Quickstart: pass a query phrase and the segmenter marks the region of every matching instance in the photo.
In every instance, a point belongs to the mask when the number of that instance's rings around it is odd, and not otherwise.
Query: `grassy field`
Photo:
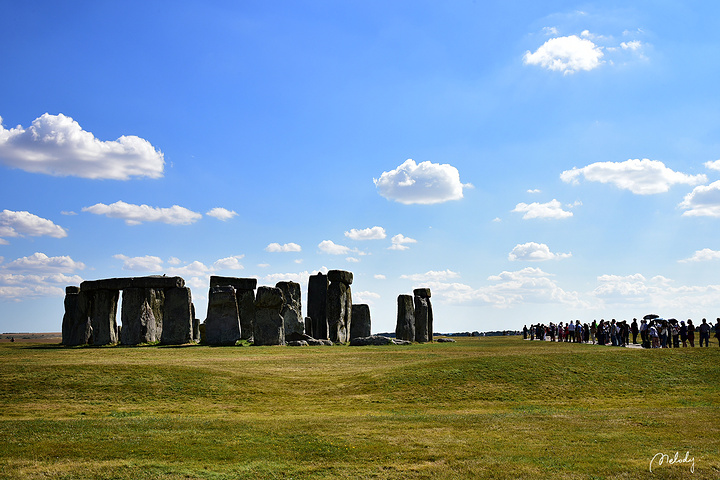
[[[523,341],[520,337],[458,338],[455,344],[371,347],[141,347],[65,348],[50,344],[0,343],[0,478],[137,478],[141,479],[330,478],[551,478],[572,479],[627,478],[720,478],[720,348],[647,350]],[[654,460],[652,475],[648,466],[658,452],[673,456],[694,458],[694,464]]]

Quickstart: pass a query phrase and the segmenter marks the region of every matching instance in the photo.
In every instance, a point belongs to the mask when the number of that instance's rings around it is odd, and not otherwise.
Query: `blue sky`
[[[209,275],[256,277],[262,286],[290,279],[302,283],[305,303],[307,275],[332,268],[354,272],[353,302],[370,304],[374,332],[394,330],[397,295],[425,285],[432,289],[437,331],[520,329],[524,323],[635,317],[650,313],[679,318],[720,317],[720,239],[720,99],[719,95],[720,7],[713,2],[474,2],[466,1],[128,2],[4,2],[0,19],[0,118],[0,331],[60,331],[65,287],[89,279],[157,274],[180,275],[191,285],[199,319],[205,316]]]

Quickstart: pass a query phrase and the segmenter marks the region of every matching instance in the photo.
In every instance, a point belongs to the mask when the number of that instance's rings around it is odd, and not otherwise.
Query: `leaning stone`
[[[317,339],[328,339],[327,300],[329,282],[327,276],[320,273],[309,277],[308,288],[308,293],[307,314],[311,321],[311,330],[305,332]]]
[[[282,345],[285,343],[284,332],[284,322],[281,312],[284,300],[282,291],[278,288],[262,286],[258,288],[255,304],[254,339],[254,345]]]
[[[283,292],[284,302],[281,313],[284,320],[284,328],[286,340],[288,339],[288,336],[294,334],[303,335],[305,330],[304,321],[302,316],[301,295],[301,289],[300,284],[293,282],[279,282],[275,285]]]
[[[306,334],[299,334],[296,332],[294,332],[290,334],[286,334],[285,337],[286,342],[289,341],[297,341],[304,340],[306,341],[311,340],[315,340],[310,336]]]
[[[161,341],[162,344],[176,345],[190,343],[193,338],[193,331],[192,298],[190,288],[184,287],[182,288],[172,288],[165,291],[165,302],[163,326]]]
[[[414,300],[415,335],[414,341],[424,343],[429,341],[429,334],[428,336],[429,328],[429,298],[415,295]]]
[[[350,333],[350,339],[361,337],[367,337],[371,335],[371,325],[370,310],[368,304],[354,304],[352,307],[352,313]]]
[[[414,314],[413,297],[409,295],[399,295],[397,301],[397,312],[396,335],[397,339],[409,341],[413,341],[415,337],[415,321]]]
[[[350,286],[353,282],[353,275],[351,272],[342,270],[330,270],[327,275],[330,282],[339,282],[343,283]]]
[[[449,338],[442,337],[435,340],[439,343],[456,343],[456,340]]]
[[[299,340],[301,341],[293,341],[287,342],[286,346],[309,346],[308,342],[303,340]]]
[[[352,309],[347,307],[349,303],[351,307],[351,292],[350,288],[347,284],[340,282],[331,282],[328,288],[327,310],[328,336],[330,340],[336,343],[346,343],[349,339],[349,330],[351,326],[351,321]]]
[[[207,345],[234,345],[241,337],[241,330],[236,298],[236,294],[235,289],[231,286],[223,286],[219,287],[210,287],[207,316],[205,323],[206,341]]]
[[[92,330],[92,337],[90,341],[93,345],[105,345],[117,343],[117,309],[119,294],[119,290],[95,290],[90,292],[90,314]]]

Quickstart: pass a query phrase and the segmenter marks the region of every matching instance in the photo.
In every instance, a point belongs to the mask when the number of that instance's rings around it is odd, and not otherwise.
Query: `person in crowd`
[[[631,332],[633,336],[633,344],[637,344],[637,336],[639,332],[639,328],[636,317],[635,319],[634,317],[633,320],[631,324]]]
[[[616,320],[612,318],[610,325],[610,333],[611,345],[613,346],[617,346],[619,345],[617,335],[618,334]]]
[[[598,323],[597,336],[597,343],[600,345],[604,345],[605,343],[604,331],[605,325],[604,319],[601,319],[599,325]]]
[[[660,323],[659,328],[659,332],[660,342],[661,348],[667,348],[667,342],[668,334],[667,321],[663,319]]]
[[[643,348],[650,348],[648,332],[648,325],[647,320],[643,319],[641,323],[639,328],[641,337],[641,341]]]
[[[705,342],[705,347],[709,347],[709,342],[711,326],[707,322],[706,318],[702,318],[701,324],[698,328],[700,335],[700,347],[702,347]]]
[[[568,337],[569,337],[567,341],[571,342],[575,342],[575,326],[574,322],[570,321],[569,323],[568,321]]]
[[[535,324],[531,325],[529,331],[530,335],[530,339],[531,341],[534,340],[535,328]]]
[[[591,325],[590,330],[590,337],[593,345],[596,343],[597,333],[598,328],[596,320],[594,319]]]
[[[584,324],[583,325],[583,339],[585,343],[589,343],[590,341],[590,328],[588,324],[586,323]]]
[[[648,332],[649,337],[651,341],[652,347],[653,348],[660,348],[660,342],[658,330],[657,330],[655,322],[652,322],[649,327]]]
[[[528,330],[527,325],[524,325],[523,330],[523,339],[527,339],[528,337]]]
[[[576,343],[582,343],[583,334],[582,329],[582,325],[581,325],[579,320],[576,320],[575,331],[575,339]]]
[[[695,332],[695,328],[693,324],[691,319],[688,319],[687,324],[687,328],[688,342],[690,343],[690,347],[694,347]]]
[[[678,321],[675,319],[672,320],[670,330],[671,328],[672,344],[673,348],[679,348],[679,328]]]
[[[719,344],[720,347],[720,318],[717,318],[717,320],[715,326],[715,336],[718,340]]]
[[[680,339],[682,342],[683,347],[687,347],[687,342],[688,338],[687,331],[687,327],[684,321],[680,321],[680,326],[679,331]]]

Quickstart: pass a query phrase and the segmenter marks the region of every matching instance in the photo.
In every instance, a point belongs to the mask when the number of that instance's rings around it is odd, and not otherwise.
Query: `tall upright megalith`
[[[254,303],[255,309],[255,319],[253,327],[253,331],[254,345],[285,345],[284,324],[284,320],[281,313],[284,302],[283,292],[278,288],[272,287],[262,286],[258,288],[256,298]]]
[[[64,302],[65,311],[62,324],[62,344],[68,346],[74,346],[87,344],[91,340],[92,330],[91,321],[88,312],[88,302],[87,295],[80,291],[80,288],[76,286],[68,286],[66,289],[66,294]]]
[[[327,277],[330,282],[327,295],[327,310],[328,338],[335,343],[344,343],[350,340],[349,338],[352,319],[352,302],[351,285],[353,281],[353,273],[341,270],[330,270]]]
[[[307,328],[305,333],[317,339],[328,339],[327,305],[328,287],[329,285],[328,276],[321,273],[310,276],[308,284],[307,315],[311,320],[309,323],[311,327],[309,332]]]
[[[236,300],[238,308],[238,313],[240,321],[241,339],[249,339],[253,334],[253,325],[255,314],[255,309],[254,305],[255,297],[255,290],[257,286],[257,278],[245,278],[214,276],[210,276],[210,287],[225,286],[232,286],[236,292]]]
[[[432,306],[430,301],[431,293],[430,288],[419,288],[413,290],[414,298],[415,337],[415,341],[420,342],[432,342],[433,336],[433,319]]]
[[[90,316],[92,331],[91,339],[90,343],[94,345],[103,345],[114,344],[118,342],[117,333],[117,309],[119,297],[119,290],[98,289],[91,292],[90,299]]]
[[[193,332],[193,316],[192,295],[189,287],[176,287],[165,290],[165,297],[163,317],[163,326],[161,338],[161,344],[175,345],[191,343],[194,337]]]
[[[415,320],[414,313],[413,296],[409,295],[399,295],[397,299],[397,313],[396,338],[402,340],[411,341],[411,342],[415,340]]]
[[[126,345],[134,345],[142,343],[148,343],[157,341],[157,325],[151,304],[154,303],[154,290],[142,288],[127,288],[122,291],[122,297],[121,316],[122,328],[120,336],[120,343]]]
[[[352,304],[352,319],[350,331],[350,340],[356,338],[367,337],[371,336],[371,325],[370,310],[368,304]]]
[[[284,335],[287,337],[293,334],[303,335],[305,331],[304,320],[302,314],[301,291],[300,283],[288,281],[277,282],[276,287],[283,292],[284,302],[281,313],[284,321]]]
[[[236,296],[236,290],[231,286],[210,287],[207,315],[205,323],[205,343],[212,345],[235,345],[236,342],[241,339],[241,328]]]

